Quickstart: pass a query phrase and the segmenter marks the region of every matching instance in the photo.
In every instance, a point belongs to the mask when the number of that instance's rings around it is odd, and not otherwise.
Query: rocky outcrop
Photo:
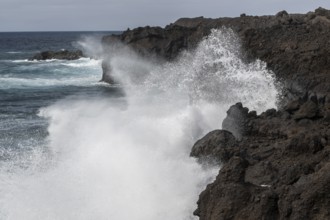
[[[46,51],[39,53],[36,54],[31,58],[28,60],[47,60],[51,59],[70,60],[75,60],[85,57],[82,51],[80,50],[74,51],[63,50],[59,51]]]
[[[212,131],[194,145],[191,155],[202,160],[220,161],[222,167],[215,181],[211,184],[201,193],[198,203],[198,209],[194,212],[203,220],[239,219],[330,219],[330,102],[329,96],[318,97],[313,95],[289,103],[283,110],[268,110],[260,115],[250,112],[239,103],[231,107],[225,120],[230,119],[226,124],[244,122],[244,129],[239,134],[240,140],[234,138],[231,132],[237,133],[237,126],[225,126],[230,131],[222,130]],[[239,121],[232,121],[232,111],[241,112]]]
[[[111,51],[114,45],[126,45],[144,56],[173,61],[181,51],[195,48],[199,41],[208,35],[212,28],[230,27],[239,35],[242,45],[242,58],[248,63],[256,59],[261,59],[267,63],[267,67],[275,73],[277,80],[282,83],[284,91],[279,110],[270,109],[259,115],[237,103],[228,110],[226,119],[222,123],[223,130],[212,131],[194,145],[190,155],[196,157],[202,163],[217,163],[222,167],[215,181],[207,186],[200,196],[195,214],[202,220],[245,219],[330,219],[330,74],[330,15],[330,11],[319,7],[313,12],[305,14],[289,14],[283,11],[273,16],[248,16],[244,14],[237,18],[228,18],[210,19],[201,17],[195,18],[182,18],[164,28],[156,27],[138,28],[125,31],[120,35],[104,37],[102,41],[106,51]],[[105,81],[112,83],[110,64],[104,59],[103,66]]]
[[[329,84],[330,80],[329,74],[330,68],[330,44],[328,40],[330,37],[330,11],[320,8],[312,12],[305,14],[289,14],[283,11],[273,16],[248,16],[244,14],[236,18],[224,18],[212,19],[200,17],[196,18],[182,18],[164,28],[156,27],[147,27],[128,30],[119,35],[105,36],[102,40],[105,50],[111,46],[115,40],[129,46],[139,53],[145,56],[155,56],[163,59],[170,60],[175,59],[178,54],[183,50],[195,48],[198,43],[201,39],[209,34],[212,28],[230,27],[239,35],[243,48],[244,54],[242,54],[247,63],[257,58],[266,62],[269,69],[273,70],[277,77],[285,86],[286,92],[284,93],[285,99],[294,99],[299,97],[310,91],[316,92],[320,94],[325,94],[330,92]],[[109,65],[103,64],[104,75],[111,76],[111,67],[109,70]]]
[[[232,156],[232,148],[236,147],[238,142],[231,132],[224,130],[214,130],[209,133],[202,139],[196,142],[192,149],[190,156],[198,158],[201,163],[205,162],[209,163],[210,162],[214,163],[227,162]]]

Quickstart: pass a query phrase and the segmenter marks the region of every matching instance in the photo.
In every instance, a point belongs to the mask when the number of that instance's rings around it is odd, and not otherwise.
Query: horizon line
[[[15,31],[17,30],[13,31],[0,31],[0,33],[35,33],[40,32],[38,33],[42,32],[44,33],[59,32],[74,32],[72,33],[77,32],[122,32],[125,30],[35,30],[29,31],[19,30]]]

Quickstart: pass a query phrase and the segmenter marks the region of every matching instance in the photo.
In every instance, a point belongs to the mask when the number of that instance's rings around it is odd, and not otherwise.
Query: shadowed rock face
[[[279,110],[270,109],[259,115],[237,103],[228,110],[228,116],[222,123],[223,130],[212,131],[194,145],[190,155],[198,158],[201,163],[211,161],[222,165],[216,180],[201,193],[195,213],[202,220],[241,219],[330,219],[330,77],[330,11],[321,8],[306,14],[289,14],[283,11],[273,16],[247,16],[243,14],[238,18],[229,18],[209,19],[201,17],[195,18],[182,18],[164,28],[156,27],[148,27],[129,30],[118,36],[105,36],[102,41],[106,52],[114,42],[119,42],[132,48],[143,56],[157,57],[166,60],[174,60],[181,51],[195,48],[199,41],[208,35],[212,28],[231,27],[240,37],[243,48],[243,58],[247,63],[257,59],[263,60],[285,87]],[[111,78],[111,66],[104,60],[103,69]]]
[[[242,110],[246,113],[239,115],[240,121],[230,121],[234,124],[239,123],[243,120],[245,124],[250,126],[241,133],[241,141],[235,140],[229,131],[222,130],[212,131],[196,143],[192,150],[191,155],[201,160],[213,158],[221,162],[223,166],[214,182],[208,186],[200,195],[198,203],[198,209],[194,212],[203,220],[239,219],[330,219],[330,102],[330,98],[313,96],[300,99],[295,103],[290,103],[282,110],[269,110],[259,115],[249,114],[247,108],[243,108],[241,104],[234,105],[230,109]],[[232,131],[236,132],[236,126],[229,126]],[[232,112],[228,111],[227,119],[232,117]],[[292,105],[297,106],[292,109]]]
[[[36,54],[31,58],[28,60],[47,60],[52,59],[69,60],[76,60],[81,58],[84,57],[83,53],[81,50],[73,51],[62,50],[60,51],[46,51],[39,53]]]
[[[229,131],[239,140],[241,140],[243,135],[247,134],[251,128],[249,128],[249,120],[247,120],[251,117],[255,117],[256,113],[257,112],[250,112],[250,115],[248,109],[243,107],[241,103],[238,103],[234,105],[230,107],[230,108],[227,112],[227,116],[222,123],[222,128]]]
[[[195,143],[191,151],[190,156],[199,158],[201,162],[218,162],[216,163],[227,162],[232,156],[232,148],[237,146],[238,142],[232,134],[231,132],[224,130],[214,130],[206,135],[205,137]]]

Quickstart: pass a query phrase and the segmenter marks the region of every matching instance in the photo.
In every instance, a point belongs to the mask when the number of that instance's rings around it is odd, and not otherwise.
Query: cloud
[[[163,26],[172,22],[181,17],[194,17],[198,16],[211,17],[233,17],[238,16],[242,13],[253,15],[257,15],[274,14],[281,10],[286,10],[291,13],[304,13],[311,11],[320,6],[330,9],[330,2],[327,0],[271,0],[267,1],[261,0],[252,0],[248,1],[236,0],[228,1],[220,0],[141,0],[137,1],[129,0],[53,0],[48,1],[40,0],[32,0],[28,1],[20,0],[2,0],[0,11],[0,31],[49,31],[62,30],[66,31],[71,30],[123,30],[128,27],[133,28],[137,26],[152,25]]]

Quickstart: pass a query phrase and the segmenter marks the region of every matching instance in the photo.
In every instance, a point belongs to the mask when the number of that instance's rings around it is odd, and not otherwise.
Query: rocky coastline
[[[156,27],[142,27],[126,31],[119,35],[104,36],[102,41],[105,52],[115,42],[119,42],[130,47],[144,56],[153,56],[166,60],[173,60],[183,50],[194,49],[198,42],[210,33],[212,28],[231,27],[239,36],[242,44],[244,61],[248,63],[257,58],[266,62],[268,68],[274,72],[278,81],[282,83],[284,91],[277,110],[271,108],[258,116],[255,111],[246,108],[240,103],[234,103],[227,113],[227,117],[222,123],[222,130],[212,131],[200,140],[192,147],[191,156],[203,162],[210,160],[215,161],[222,167],[215,181],[209,185],[200,195],[197,209],[194,213],[202,220],[241,219],[330,219],[330,40],[330,10],[320,8],[306,14],[292,14],[282,11],[273,16],[250,16],[243,14],[239,17],[211,19],[201,17],[195,18],[182,18],[164,28]],[[103,60],[103,80],[113,84],[110,64]]]
[[[63,50],[59,51],[43,51],[34,55],[34,56],[28,59],[31,61],[36,60],[40,61],[41,60],[48,60],[52,59],[67,60],[76,60],[81,58],[86,57],[81,50],[71,51],[66,50]]]

